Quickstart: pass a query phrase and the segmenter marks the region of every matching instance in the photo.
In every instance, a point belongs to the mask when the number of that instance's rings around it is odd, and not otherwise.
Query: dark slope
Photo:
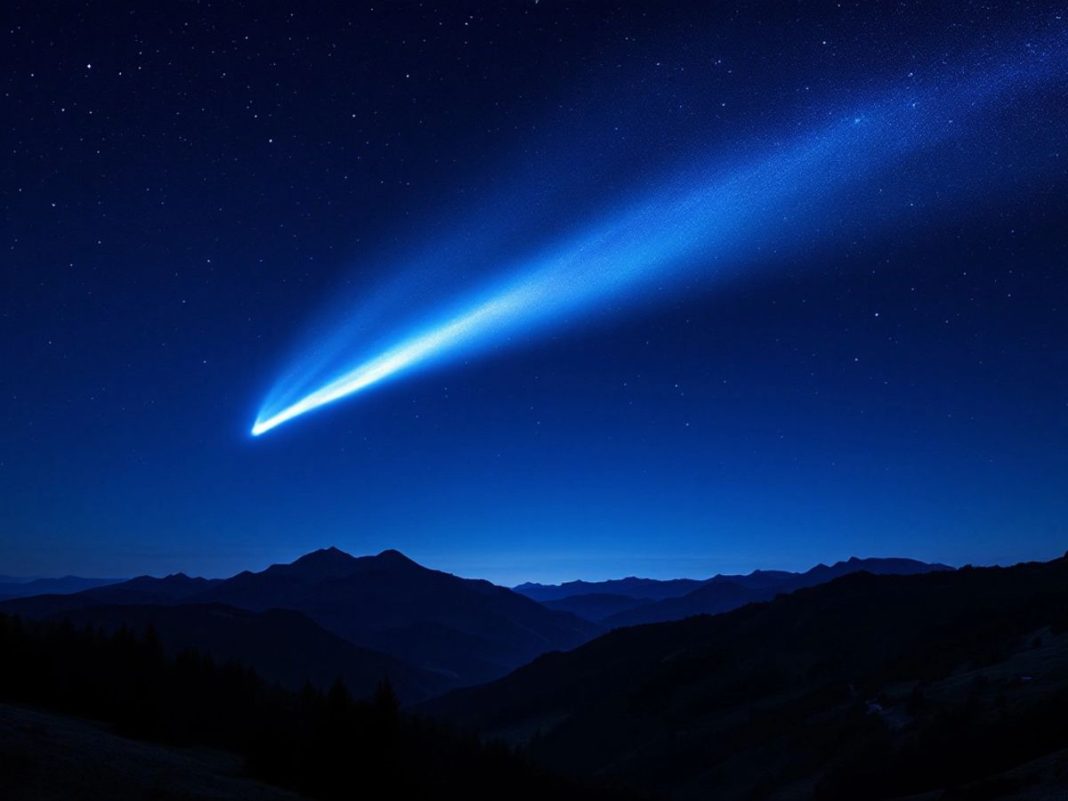
[[[219,602],[246,609],[286,608],[300,610],[327,629],[355,643],[385,651],[419,667],[444,674],[455,684],[470,684],[495,678],[547,651],[575,647],[598,632],[594,625],[565,612],[554,612],[510,590],[480,580],[464,579],[420,566],[397,551],[386,551],[376,556],[355,558],[334,548],[310,553],[291,564],[275,565],[259,573],[246,572],[211,587],[196,596],[199,601]]]
[[[308,682],[325,692],[340,677],[354,697],[370,697],[383,679],[388,679],[401,702],[414,702],[438,694],[447,687],[440,675],[414,668],[391,656],[355,645],[323,629],[300,612],[277,609],[261,612],[253,612],[220,605],[189,604],[172,606],[149,606],[135,605],[91,607],[63,614],[62,618],[77,626],[91,625],[112,632],[124,626],[132,631],[143,632],[152,627],[166,651],[172,655],[188,649],[196,649],[221,662],[231,661],[253,666],[262,677],[293,690],[299,690]]]
[[[240,756],[210,749],[177,748],[134,741],[117,735],[103,725],[39,710],[0,704],[0,766],[0,796],[7,801],[58,801],[62,799],[106,799],[110,801],[299,801],[305,797],[249,779]]]
[[[620,794],[548,774],[512,752],[414,719],[401,710],[385,686],[371,699],[354,701],[339,683],[324,694],[311,687],[295,694],[268,684],[247,666],[218,663],[193,650],[171,658],[150,633],[77,628],[64,622],[25,620],[0,613],[0,718],[12,703],[97,720],[123,736],[120,742],[90,735],[81,743],[60,744],[51,763],[34,760],[32,754],[50,748],[47,728],[30,721],[11,730],[0,724],[0,798],[65,799],[110,799],[108,786],[118,779],[116,798],[210,798],[220,800],[248,797],[213,781],[200,792],[162,764],[143,764],[144,741],[180,747],[193,759],[206,748],[230,752],[245,775],[325,801],[345,799],[464,799],[468,801],[520,801],[620,799]],[[128,788],[119,778],[131,770]],[[93,771],[91,759],[104,760]]]
[[[632,608],[603,618],[601,622],[607,629],[648,623],[672,621],[700,614],[717,614],[738,608],[748,603],[769,600],[777,595],[820,584],[841,576],[862,571],[882,575],[910,575],[927,572],[950,570],[948,566],[898,558],[874,558],[862,559],[854,557],[830,566],[821,564],[803,573],[793,573],[782,571],[758,571],[745,575],[718,575],[687,594]]]
[[[729,613],[614,631],[569,653],[547,655],[503,679],[485,686],[454,692],[423,705],[426,712],[479,730],[530,743],[531,754],[549,766],[582,774],[613,777],[678,798],[761,799],[769,798],[883,799],[977,782],[1068,745],[1068,560],[1048,563],[903,576],[853,575]]]

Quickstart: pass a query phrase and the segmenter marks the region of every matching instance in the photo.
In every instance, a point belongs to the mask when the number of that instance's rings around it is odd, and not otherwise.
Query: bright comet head
[[[528,284],[502,294],[477,306],[469,311],[451,319],[346,372],[294,403],[266,416],[262,411],[251,430],[252,436],[259,436],[298,416],[364,390],[413,366],[440,356],[446,351],[452,351],[476,337],[481,337],[510,320],[523,304],[530,304],[536,285]]]

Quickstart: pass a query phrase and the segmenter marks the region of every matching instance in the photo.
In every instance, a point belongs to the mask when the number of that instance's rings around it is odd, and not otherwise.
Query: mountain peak
[[[401,552],[395,549],[386,549],[377,554],[376,558],[380,559],[393,560],[408,562],[412,562],[412,560]]]
[[[271,566],[267,571],[276,574],[286,574],[316,580],[345,578],[369,570],[402,570],[419,567],[416,563],[397,550],[387,549],[373,556],[356,557],[336,547],[332,546],[310,552],[300,557],[291,563]]]
[[[382,551],[372,558],[377,565],[398,569],[412,569],[410,568],[426,569],[400,551],[393,549],[387,549]]]
[[[332,546],[310,552],[300,557],[291,563],[284,565],[276,565],[268,569],[280,572],[302,574],[322,578],[340,577],[355,571],[357,561],[355,557],[335,547]]]
[[[327,563],[348,562],[355,558],[334,546],[318,549],[301,556],[291,564],[314,563]]]

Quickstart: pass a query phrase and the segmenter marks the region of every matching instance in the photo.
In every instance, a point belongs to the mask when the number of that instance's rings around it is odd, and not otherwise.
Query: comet
[[[1046,91],[1063,89],[1066,80],[1064,39],[1058,38],[1039,46],[1028,44],[973,67],[970,77],[943,69],[946,81],[919,88],[904,82],[786,138],[739,143],[732,158],[701,153],[657,181],[650,181],[574,230],[559,232],[547,246],[492,270],[500,278],[446,286],[440,297],[415,305],[414,322],[387,330],[377,343],[361,342],[344,323],[317,342],[276,385],[258,413],[250,433],[257,437],[297,418],[412,373],[520,343],[569,323],[666,301],[695,286],[705,287],[797,254],[809,256],[830,249],[853,229],[889,228],[917,218],[906,198],[887,198],[871,188],[885,182],[924,199],[928,213],[986,196],[1004,182],[1019,179],[1021,171],[1041,172],[1046,162],[1025,148],[1008,171],[989,155],[992,129],[1011,151],[1015,133],[1004,136],[1004,110]]]

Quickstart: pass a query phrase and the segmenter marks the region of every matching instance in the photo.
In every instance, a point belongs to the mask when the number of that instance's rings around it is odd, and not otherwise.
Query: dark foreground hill
[[[246,666],[218,664],[198,651],[185,651],[171,659],[151,631],[142,636],[123,628],[113,633],[75,628],[69,623],[26,621],[0,613],[0,799],[118,798],[201,799],[282,798],[234,775],[235,767],[245,776],[326,801],[355,798],[394,799],[439,798],[490,801],[506,798],[522,801],[619,799],[622,795],[549,774],[503,746],[489,745],[403,714],[388,684],[367,701],[353,701],[341,682],[324,694],[309,687],[297,694],[268,685]],[[11,712],[26,724],[11,726],[6,720],[12,704],[92,719],[108,726],[108,733],[85,734],[85,727],[48,716],[42,721],[31,711]],[[204,758],[203,748],[231,753],[231,759]],[[146,748],[143,741],[166,745],[168,749]]]
[[[93,626],[113,633],[124,627],[137,632],[153,630],[167,654],[172,656],[190,649],[197,649],[220,663],[237,662],[252,666],[264,678],[292,690],[300,690],[307,683],[326,690],[339,677],[356,698],[370,697],[382,680],[388,680],[401,701],[405,703],[422,700],[439,694],[449,685],[441,675],[412,667],[386,654],[357,646],[323,629],[300,612],[281,609],[253,612],[217,604],[187,604],[171,606],[150,605],[96,606],[65,613],[62,617],[77,627]]]
[[[59,801],[63,799],[106,799],[110,801],[191,801],[195,799],[239,801],[299,801],[303,797],[247,778],[241,758],[235,755],[211,749],[178,748],[134,741],[118,736],[103,725],[39,710],[0,704],[0,791],[5,801]]]
[[[490,685],[453,692],[422,707],[430,714],[529,746],[532,757],[555,769],[586,776],[609,777],[676,798],[872,800],[927,794],[943,800],[1041,796],[1050,788],[1068,789],[1068,775],[1057,773],[1055,754],[1068,748],[1068,558],[1048,563],[903,576],[881,576],[859,573],[725,614],[617,630],[566,654],[550,654]]]

